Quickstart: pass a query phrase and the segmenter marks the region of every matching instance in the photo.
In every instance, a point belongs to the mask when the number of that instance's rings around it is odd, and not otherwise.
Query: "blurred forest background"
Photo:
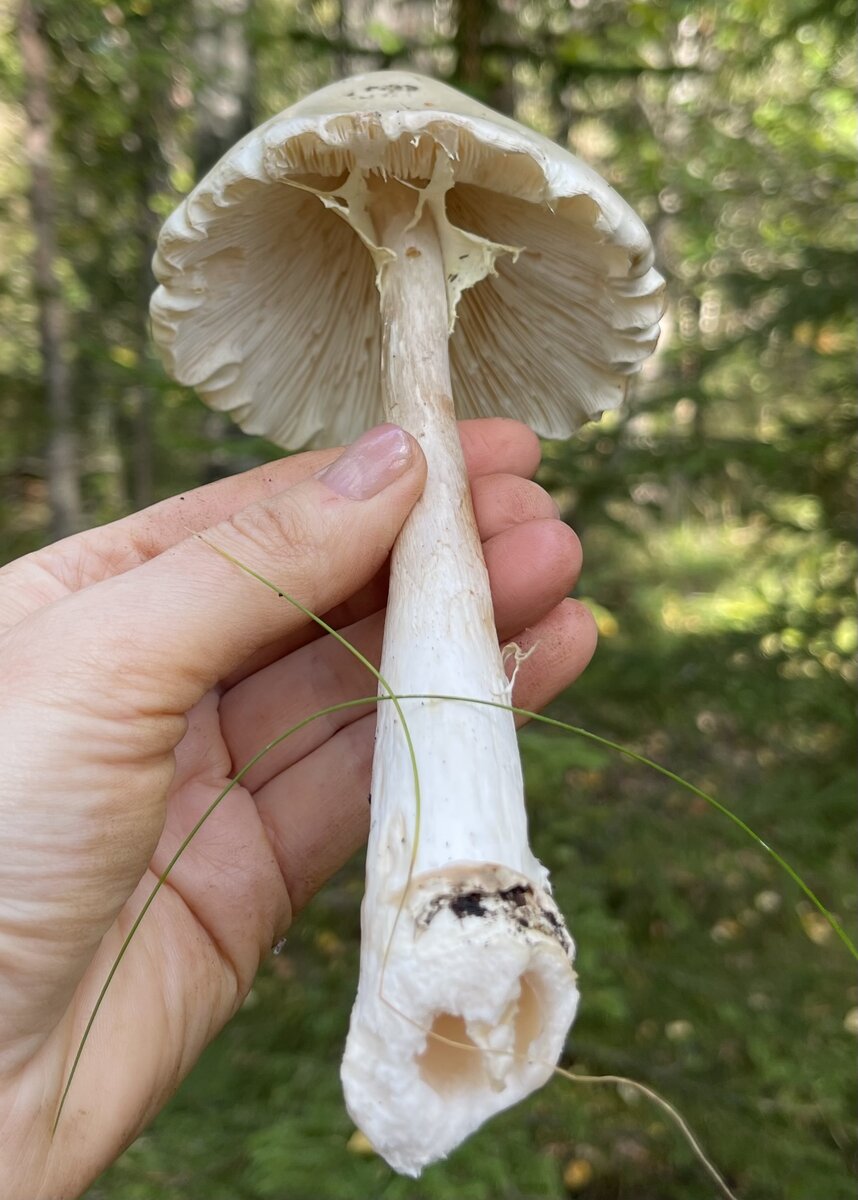
[[[637,748],[711,789],[783,853],[845,921],[854,911],[854,496],[855,0],[526,0],[28,0],[0,0],[0,555],[7,560],[58,537],[279,453],[239,433],[164,376],[147,340],[150,259],[159,224],[196,180],[244,131],[314,88],[353,71],[408,65],[445,79],[567,145],[603,172],[649,223],[670,291],[662,341],[627,410],[546,449],[542,477],[582,536],[587,560],[582,592],[600,622],[601,646],[586,677],[554,707],[558,715]],[[559,900],[578,942],[583,1005],[564,1060],[574,1071],[625,1073],[655,1086],[680,1108],[743,1200],[842,1200],[853,1196],[852,1065],[858,1022],[858,987],[843,948],[797,890],[734,826],[666,781],[572,738],[530,728],[523,735],[535,848],[551,867]],[[312,904],[237,1016],[151,1130],[89,1191],[90,1200],[345,1200],[702,1199],[715,1193],[664,1114],[622,1089],[554,1083],[416,1182],[395,1178],[354,1134],[342,1107],[337,1070],[356,980],[361,864],[356,862]]]

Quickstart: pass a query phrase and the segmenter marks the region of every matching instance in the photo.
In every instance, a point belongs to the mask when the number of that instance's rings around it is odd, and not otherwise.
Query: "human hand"
[[[304,453],[169,500],[117,523],[66,540],[0,570],[0,828],[0,1170],[7,1200],[56,1200],[77,1196],[161,1108],[207,1044],[239,1007],[265,954],[304,904],[366,837],[375,706],[321,718],[271,752],[225,798],[179,860],[132,943],[96,1020],[55,1135],[51,1133],[57,1105],[89,1013],[133,919],[177,847],[233,774],[269,739],[323,706],[375,692],[374,681],[348,652],[290,605],[188,534],[193,530],[284,587],[377,662],[381,645],[387,554],[424,481],[424,459],[410,438],[381,469],[377,492],[362,501],[340,496],[319,474],[340,451]],[[565,598],[580,569],[580,547],[547,495],[528,479],[539,461],[536,438],[516,422],[462,422],[461,433],[492,587],[499,637],[541,650],[520,664],[514,702],[530,709],[541,707],[583,670],[596,644],[593,622],[582,605]],[[367,463],[357,463],[354,478],[369,479]]]

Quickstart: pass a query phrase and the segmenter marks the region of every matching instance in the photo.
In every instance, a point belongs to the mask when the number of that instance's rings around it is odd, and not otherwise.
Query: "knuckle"
[[[555,519],[546,522],[545,529],[545,535],[548,541],[551,558],[560,565],[562,570],[572,578],[577,578],[582,562],[582,551],[581,544],[575,532],[561,520]]]
[[[476,515],[484,537],[536,520],[555,519],[560,515],[558,506],[546,490],[533,481],[509,474],[497,474],[483,477],[475,481],[472,488]]]
[[[525,521],[537,519],[556,519],[559,515],[559,510],[557,504],[548,492],[538,484],[530,480],[517,480],[514,486],[513,499],[518,521]]]
[[[312,562],[314,568],[325,567],[327,548],[318,523],[298,504],[284,496],[275,500],[259,502],[233,515],[227,524],[240,541],[242,555],[252,554],[254,559],[283,568],[287,567],[292,575],[305,562]]]
[[[581,544],[575,531],[561,520],[545,521],[544,535],[546,540],[545,547],[548,558],[554,565],[565,592],[570,592],[575,585],[581,572]]]
[[[563,603],[566,616],[574,627],[576,640],[585,648],[589,648],[589,655],[593,653],[599,638],[599,630],[597,620],[588,606],[580,601],[568,597]]]
[[[513,418],[493,418],[490,426],[486,424],[486,441],[496,455],[499,444],[506,456],[515,461],[519,471],[528,476],[535,474],[541,459],[541,445],[538,437],[525,423]]]

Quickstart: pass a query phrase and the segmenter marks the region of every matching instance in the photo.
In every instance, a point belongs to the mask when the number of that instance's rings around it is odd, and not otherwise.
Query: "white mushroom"
[[[580,422],[616,405],[657,339],[662,287],[646,231],[631,209],[589,167],[544,138],[434,81],[403,72],[385,72],[334,83],[267,122],[228,153],[165,223],[154,260],[160,285],[152,301],[153,329],[172,374],[250,430],[290,447],[349,440],[382,419],[398,422],[419,440],[428,461],[428,481],[394,548],[381,672],[398,693],[457,695],[504,703],[511,693],[494,630],[491,599],[455,422],[456,416],[515,415],[544,437],[568,437]],[[412,699],[402,703],[416,752],[422,796],[419,825],[410,759],[394,705],[379,705],[360,978],[342,1070],[348,1111],[376,1148],[396,1170],[413,1174],[449,1152],[483,1121],[545,1082],[560,1054],[577,1005],[572,942],[548,889],[547,872],[530,852],[513,716],[501,708]]]

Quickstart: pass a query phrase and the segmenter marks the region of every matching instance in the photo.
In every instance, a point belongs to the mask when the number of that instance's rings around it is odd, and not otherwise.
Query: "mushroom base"
[[[342,1074],[348,1111],[376,1149],[399,1172],[415,1176],[428,1164],[444,1157],[488,1118],[523,1098],[549,1079],[576,1011],[578,996],[571,962],[572,944],[552,897],[519,874],[493,864],[458,864],[446,872],[413,880],[387,947],[379,945],[362,967],[361,991],[354,1012]]]

